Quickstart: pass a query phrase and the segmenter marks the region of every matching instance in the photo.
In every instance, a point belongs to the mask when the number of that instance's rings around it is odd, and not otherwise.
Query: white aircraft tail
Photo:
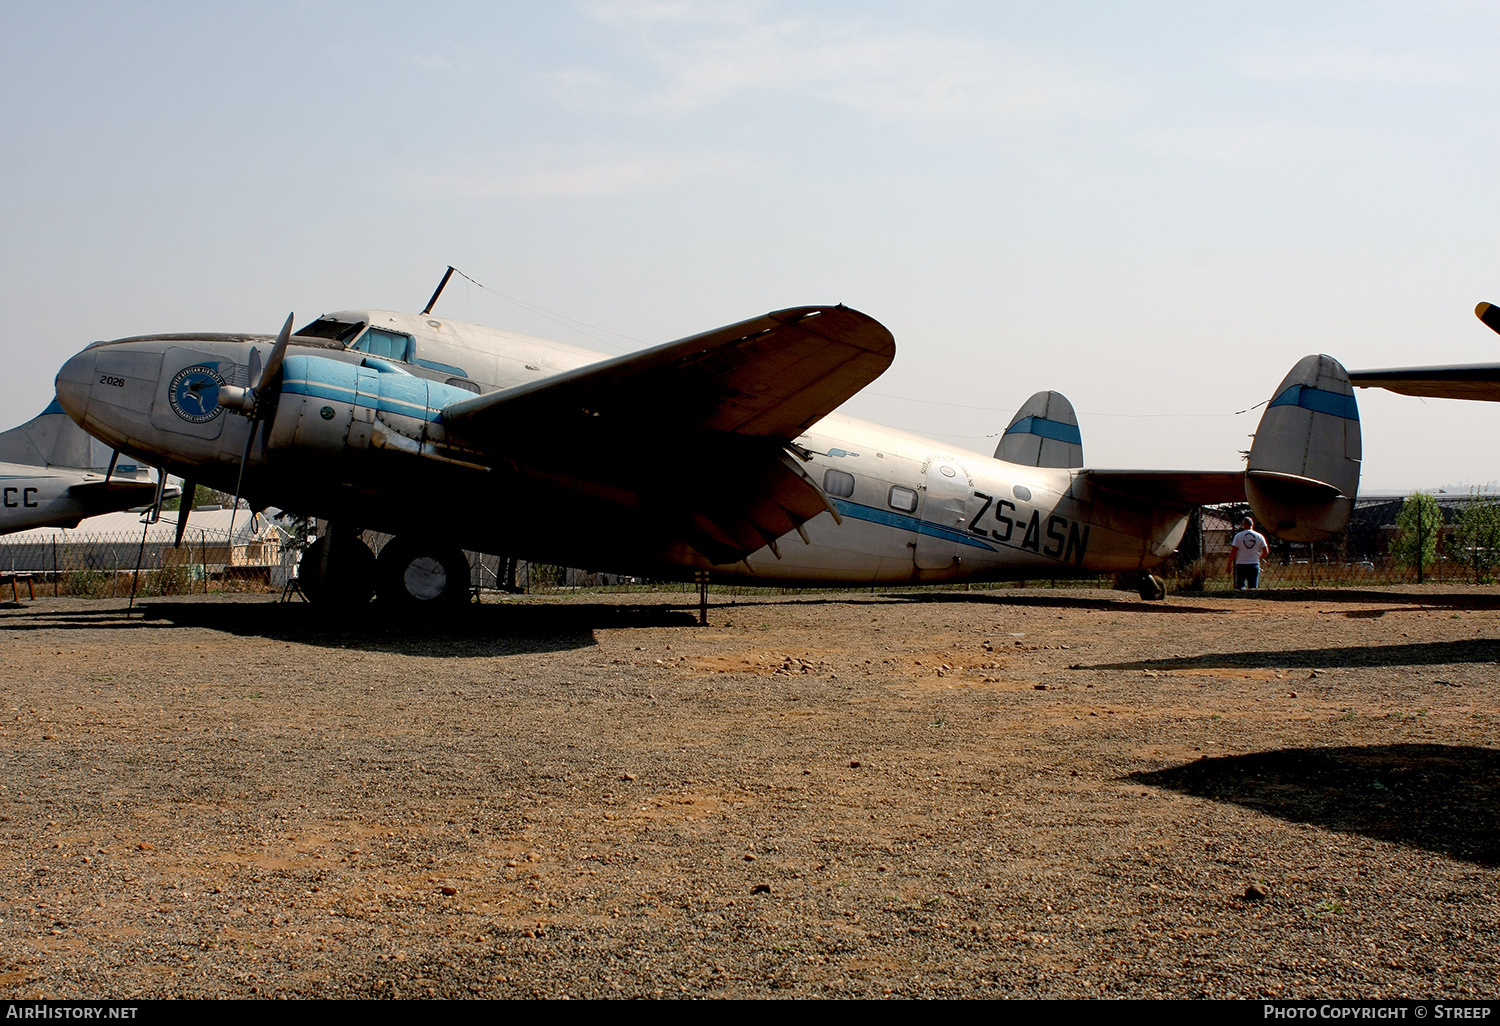
[[[1261,525],[1287,542],[1317,542],[1346,528],[1358,486],[1361,456],[1361,434],[1356,402],[1347,372],[1337,360],[1325,355],[1309,355],[1298,362],[1281,383],[1261,419],[1250,452],[1245,481],[1246,496]]]
[[[1016,413],[1002,437],[994,455],[996,459],[1018,465],[1072,469],[1083,468],[1083,453],[1078,422],[1072,405],[1061,393],[1054,391],[1041,391],[1030,397]]]
[[[42,413],[28,422],[0,434],[0,462],[46,467],[93,468],[96,464],[92,457],[93,439],[73,422],[55,398]]]

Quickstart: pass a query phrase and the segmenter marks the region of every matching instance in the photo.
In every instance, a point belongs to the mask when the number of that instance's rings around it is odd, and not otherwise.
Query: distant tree
[[[1473,568],[1476,584],[1492,582],[1494,569],[1500,562],[1500,500],[1477,487],[1471,494],[1471,500],[1460,512],[1455,523],[1454,542],[1468,558]]]
[[[1438,539],[1443,523],[1440,509],[1435,498],[1427,493],[1415,492],[1404,501],[1397,515],[1398,535],[1392,547],[1392,554],[1399,563],[1421,569],[1435,561]]]

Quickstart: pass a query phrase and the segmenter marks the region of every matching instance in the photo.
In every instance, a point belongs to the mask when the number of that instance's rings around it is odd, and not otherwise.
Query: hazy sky
[[[1090,466],[1234,469],[1265,399],[1299,356],[1324,351],[1355,367],[1500,360],[1500,339],[1472,316],[1478,300],[1500,301],[1498,9],[1494,4],[808,3],[0,3],[0,289],[8,311],[0,405],[7,426],[41,410],[60,362],[91,340],[156,331],[275,330],[284,318],[359,306],[418,310],[449,262],[502,294],[587,325],[581,332],[456,280],[438,313],[618,353],[793,305],[845,302],[883,321],[898,338],[897,363],[845,410],[983,453],[1032,391],[1056,387],[1078,407]],[[1361,390],[1367,490],[1500,480],[1500,405],[1416,399]]]

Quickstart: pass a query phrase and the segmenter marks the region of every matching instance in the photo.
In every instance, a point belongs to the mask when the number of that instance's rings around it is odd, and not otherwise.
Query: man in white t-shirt
[[[1247,515],[1242,521],[1242,530],[1235,534],[1231,542],[1232,558],[1235,590],[1258,588],[1261,558],[1269,553],[1269,546],[1265,537],[1254,529],[1253,519]]]

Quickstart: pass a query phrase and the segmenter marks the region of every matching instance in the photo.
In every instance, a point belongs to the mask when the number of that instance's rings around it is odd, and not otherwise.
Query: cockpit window
[[[298,336],[320,338],[345,343],[354,338],[364,326],[364,322],[344,322],[325,315],[295,332]]]
[[[412,344],[412,336],[372,327],[349,348],[366,353],[379,358],[405,362],[409,360]]]

